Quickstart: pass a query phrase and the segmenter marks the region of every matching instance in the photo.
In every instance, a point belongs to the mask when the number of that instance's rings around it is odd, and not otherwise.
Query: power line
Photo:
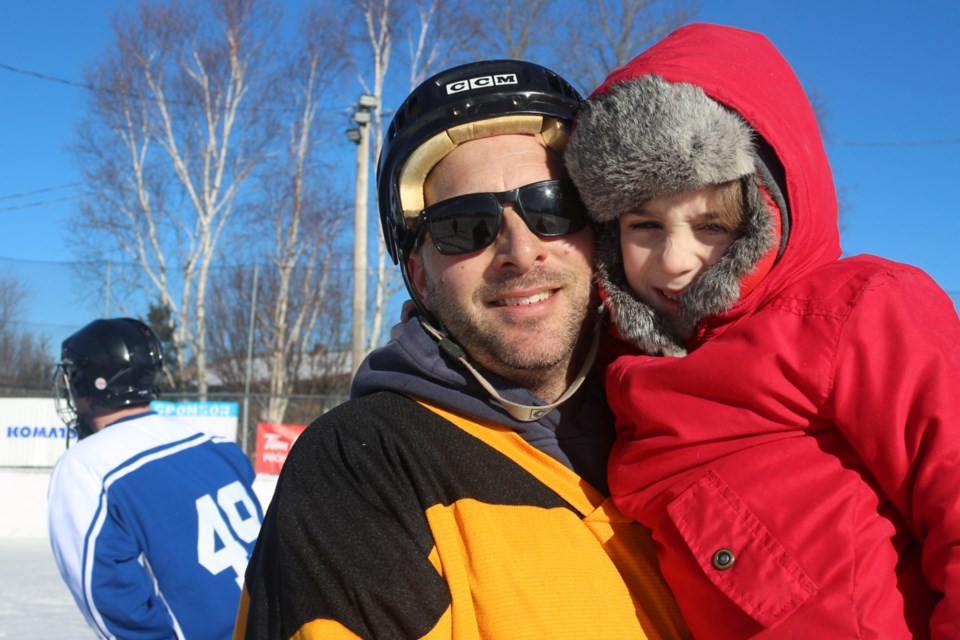
[[[65,196],[63,197],[44,200],[3,207],[0,207],[0,213],[30,208],[63,202],[75,200],[77,196]]]
[[[0,255],[0,266],[4,263],[19,263],[31,265],[44,265],[52,267],[71,267],[90,264],[90,260],[41,260],[26,258],[17,258]],[[97,263],[108,263],[113,267],[124,269],[136,269],[142,266],[139,262],[128,260],[109,258],[111,259],[96,259]],[[237,266],[250,267],[258,264],[270,267],[273,263],[268,260],[244,262],[240,265],[219,265],[211,267],[211,271],[231,270]],[[349,263],[332,265],[328,268],[334,272],[354,273],[353,267]],[[178,269],[183,266],[179,264],[170,264],[171,269]],[[367,272],[372,274],[373,268],[369,267]]]
[[[21,198],[59,190],[81,186],[84,184],[80,182],[74,182],[55,186],[37,189],[30,191],[17,193],[6,195],[0,195],[0,201]]]
[[[97,91],[98,89],[91,85],[72,81],[48,75],[38,72],[22,69],[2,63],[0,63],[0,69],[23,75],[34,77],[42,80],[59,83],[74,87],[86,89],[92,91]]]
[[[834,146],[865,147],[907,147],[945,145],[953,145],[960,144],[960,138],[936,138],[926,140],[898,141],[825,141],[826,144]],[[108,93],[118,95],[137,95],[105,87],[70,80],[34,71],[23,69],[2,63],[0,63],[0,69],[46,81],[84,89],[96,93]],[[350,107],[318,109],[319,111],[343,113],[348,116],[354,107]],[[298,111],[298,109],[290,107],[280,110],[285,111]],[[383,115],[390,115],[391,110],[384,110]],[[192,104],[194,103],[180,102],[182,104]]]
[[[74,324],[61,324],[45,322],[40,322],[20,320],[9,320],[8,323],[22,328],[43,327],[48,329],[71,330],[80,325]]]
[[[145,98],[141,94],[122,91],[108,87],[93,85],[86,83],[74,81],[30,70],[20,68],[0,62],[0,70],[6,71],[35,78],[40,80],[62,84],[76,88],[84,89],[93,93],[102,93],[126,97]],[[340,113],[346,116],[352,111],[352,107],[332,107],[328,108],[317,108],[318,112]],[[267,110],[287,112],[298,112],[302,109],[295,107],[272,108],[268,107],[261,107]],[[198,103],[193,101],[165,99],[166,103],[193,105]],[[241,107],[240,110],[248,110]]]

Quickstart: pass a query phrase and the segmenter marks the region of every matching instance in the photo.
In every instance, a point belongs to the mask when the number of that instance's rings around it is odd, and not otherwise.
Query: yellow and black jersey
[[[235,638],[681,638],[687,634],[674,602],[658,573],[650,532],[622,517],[607,499],[568,468],[523,440],[512,430],[492,424],[473,422],[395,393],[382,392],[348,402],[318,419],[300,436],[284,466],[248,571]]]

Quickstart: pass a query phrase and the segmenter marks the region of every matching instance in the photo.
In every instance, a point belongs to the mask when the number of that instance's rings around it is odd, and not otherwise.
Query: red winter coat
[[[620,510],[654,530],[662,569],[696,638],[960,638],[960,324],[950,298],[921,270],[872,256],[840,258],[836,200],[830,170],[812,111],[790,67],[762,35],[705,24],[682,28],[610,76],[604,87],[646,73],[700,86],[708,96],[739,113],[772,146],[785,169],[789,224],[785,226],[786,247],[776,264],[757,286],[725,312],[703,319],[685,357],[622,356],[608,368],[607,389],[620,437],[611,457],[610,486]]]

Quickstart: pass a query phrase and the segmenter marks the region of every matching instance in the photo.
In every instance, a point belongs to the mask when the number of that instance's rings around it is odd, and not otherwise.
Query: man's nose
[[[495,265],[499,268],[515,268],[523,272],[528,270],[539,261],[543,260],[546,256],[546,246],[543,239],[533,233],[512,205],[505,205],[503,213],[503,218],[500,231],[494,244],[495,252]]]

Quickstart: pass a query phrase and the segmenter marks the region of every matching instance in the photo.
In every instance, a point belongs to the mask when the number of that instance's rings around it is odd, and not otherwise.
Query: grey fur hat
[[[655,75],[645,75],[612,86],[609,92],[590,99],[578,114],[575,135],[566,154],[567,166],[592,217],[599,222],[611,221],[653,198],[735,180],[754,173],[753,130],[742,118],[708,97],[699,87],[684,83],[672,84]]]
[[[612,85],[609,91],[590,98],[582,107],[565,154],[565,163],[592,218],[598,223],[597,246],[598,278],[611,317],[623,337],[650,355],[685,356],[685,345],[702,318],[730,309],[740,298],[740,284],[777,242],[774,220],[756,184],[764,183],[776,203],[783,209],[783,199],[764,162],[757,157],[754,130],[742,117],[707,96],[699,86],[683,83],[670,83],[652,73]],[[681,297],[679,321],[663,317],[633,294],[625,276],[619,242],[619,216],[637,210],[649,199],[741,179],[744,196],[744,215],[742,232],[719,261],[703,272]]]

